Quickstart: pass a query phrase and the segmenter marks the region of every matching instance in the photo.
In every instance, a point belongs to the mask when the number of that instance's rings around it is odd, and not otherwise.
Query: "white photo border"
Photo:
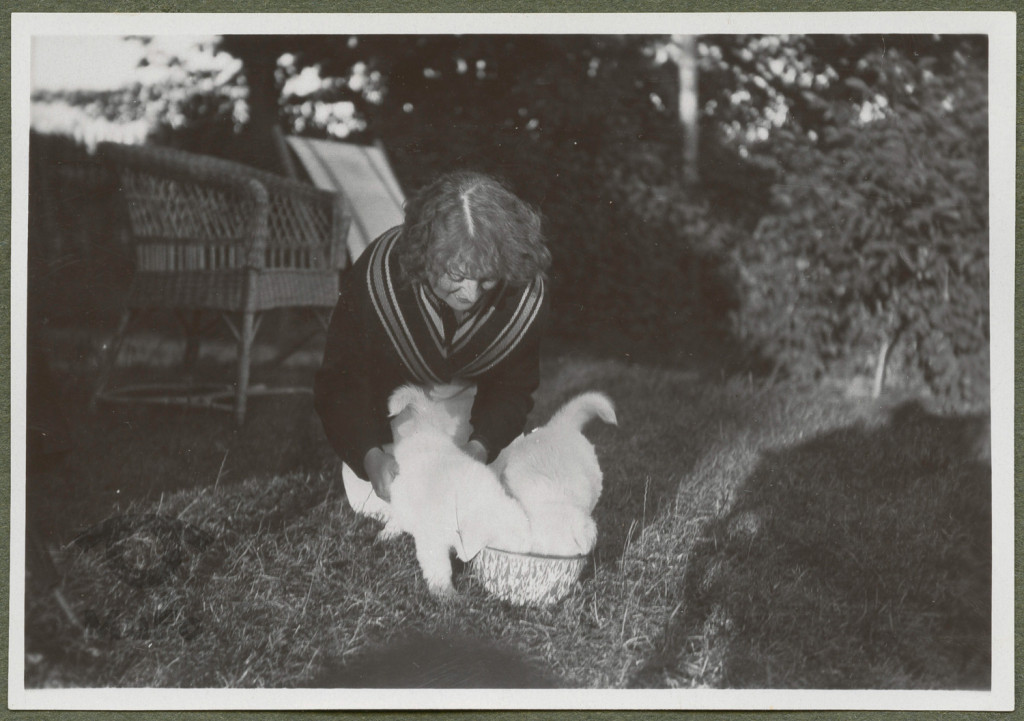
[[[530,709],[931,710],[998,711],[1014,709],[1014,392],[1014,331],[1016,156],[1016,14],[1010,11],[944,12],[692,13],[411,14],[241,13],[124,14],[114,13],[11,13],[12,222],[11,227],[11,467],[10,612],[8,703],[12,710],[83,710],[476,709]],[[27,194],[31,39],[38,35],[352,34],[492,33],[497,34],[607,33],[666,34],[676,29],[690,34],[786,33],[924,33],[983,34],[989,37],[990,237],[990,299],[993,529],[992,682],[990,691],[575,690],[557,691],[389,690],[385,695],[376,690],[202,689],[29,689],[24,688],[25,414],[28,201]]]

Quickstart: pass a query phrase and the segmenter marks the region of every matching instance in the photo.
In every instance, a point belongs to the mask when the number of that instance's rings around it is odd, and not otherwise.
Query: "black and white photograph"
[[[1013,708],[1013,350],[1015,13],[1005,12],[747,14],[12,14],[12,449],[9,704],[14,709],[888,709],[1008,710]]]

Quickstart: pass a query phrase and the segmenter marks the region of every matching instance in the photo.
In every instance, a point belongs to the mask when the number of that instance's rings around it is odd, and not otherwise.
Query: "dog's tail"
[[[579,395],[562,406],[553,416],[549,424],[567,426],[580,431],[593,417],[598,417],[606,423],[617,426],[617,420],[613,404],[606,394],[594,391]]]
[[[388,410],[391,417],[396,416],[409,406],[414,404],[422,406],[427,399],[424,389],[418,386],[410,384],[406,384],[399,387],[393,391],[388,400]]]

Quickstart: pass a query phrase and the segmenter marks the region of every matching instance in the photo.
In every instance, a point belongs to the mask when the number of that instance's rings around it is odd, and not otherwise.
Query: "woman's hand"
[[[482,463],[487,463],[488,452],[485,446],[479,441],[474,439],[469,441],[465,447],[466,453],[476,460]]]
[[[364,466],[370,482],[377,496],[386,502],[390,502],[390,488],[399,470],[397,462],[393,455],[386,452],[380,447],[376,447],[369,450],[364,457]]]

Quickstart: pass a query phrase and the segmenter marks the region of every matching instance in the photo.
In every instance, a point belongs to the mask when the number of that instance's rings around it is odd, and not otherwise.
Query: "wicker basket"
[[[471,573],[489,593],[512,604],[542,606],[557,603],[567,595],[577,581],[586,563],[586,556],[550,556],[514,553],[489,547],[483,549],[470,563]]]

